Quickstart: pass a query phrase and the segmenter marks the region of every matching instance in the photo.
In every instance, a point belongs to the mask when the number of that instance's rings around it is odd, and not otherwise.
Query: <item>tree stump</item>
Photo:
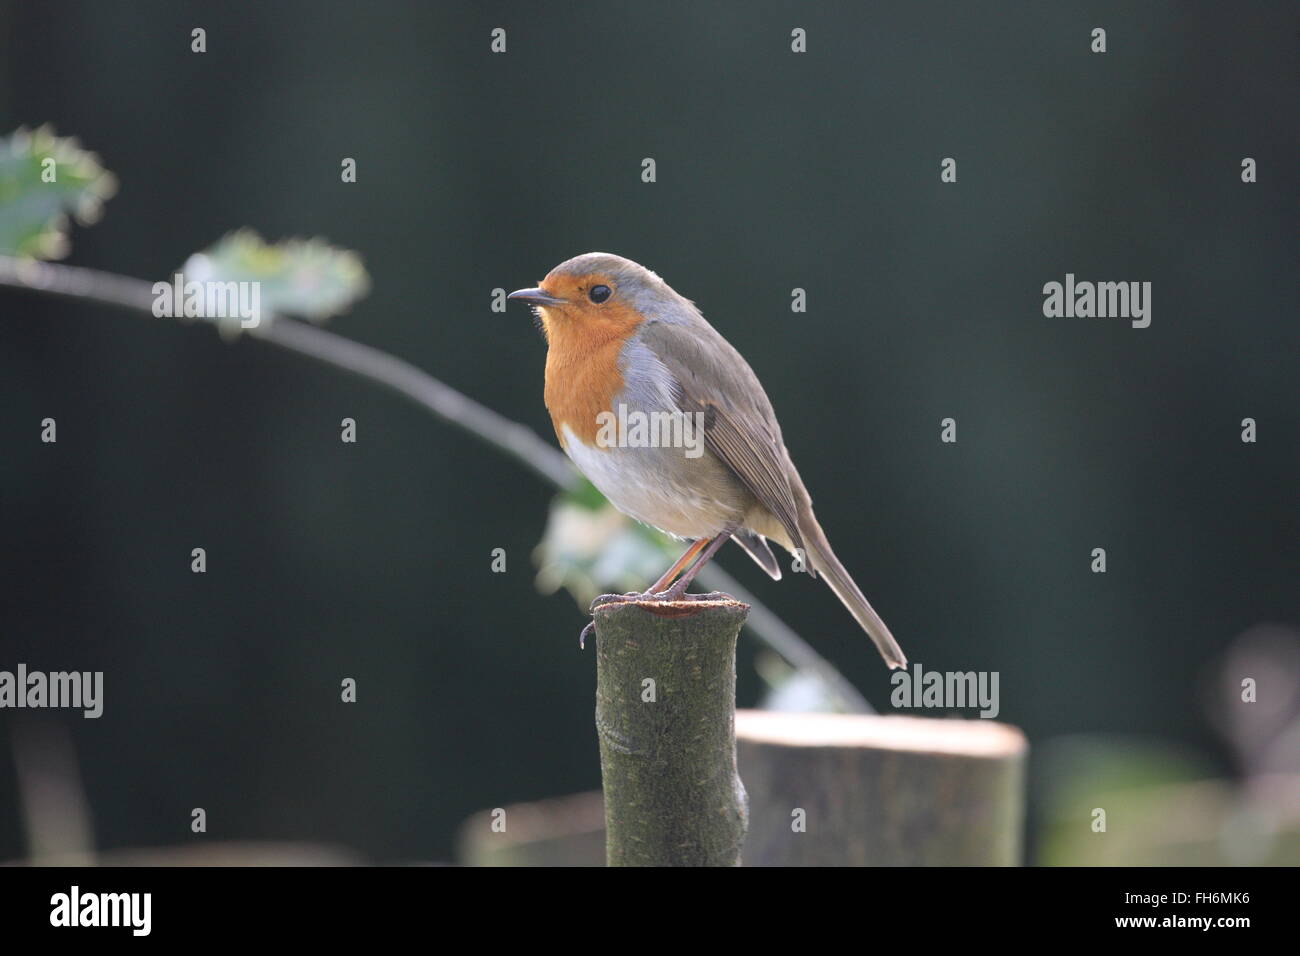
[[[679,602],[619,602],[593,606],[597,647],[596,723],[599,737],[606,822],[606,860],[610,866],[738,866],[747,818],[745,791],[737,773],[735,742],[735,644],[749,607],[717,592]]]
[[[744,849],[745,865],[797,865],[966,866],[1017,865],[1021,862],[1026,741],[1019,729],[988,720],[961,720],[912,717],[791,713],[741,710],[736,718],[740,768],[750,797],[750,826]]]

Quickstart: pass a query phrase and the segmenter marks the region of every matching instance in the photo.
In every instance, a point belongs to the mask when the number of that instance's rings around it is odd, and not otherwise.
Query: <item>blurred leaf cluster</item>
[[[543,537],[533,555],[538,568],[537,585],[540,591],[550,594],[564,587],[584,610],[596,596],[602,593],[642,590],[659,576],[676,558],[681,546],[668,536],[636,522],[614,509],[594,486],[584,479],[574,490],[560,493],[553,501]]]
[[[304,239],[292,238],[268,245],[254,230],[242,229],[229,234],[207,249],[189,257],[180,270],[187,282],[255,282],[259,284],[263,312],[298,316],[314,322],[321,322],[346,310],[369,291],[369,278],[358,254],[352,251],[336,248],[319,238]]]
[[[22,127],[0,142],[0,254],[39,259],[60,259],[70,251],[67,230],[70,216],[83,225],[94,224],[102,215],[104,202],[116,192],[117,180],[102,167],[96,154],[83,150],[76,139],[56,136],[50,126],[46,125],[32,131]]]

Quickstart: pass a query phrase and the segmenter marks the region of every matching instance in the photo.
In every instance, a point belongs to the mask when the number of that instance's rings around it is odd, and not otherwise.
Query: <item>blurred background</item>
[[[330,328],[403,358],[552,440],[541,392],[544,344],[525,310],[491,311],[491,290],[532,285],[559,261],[588,250],[619,252],[659,272],[741,350],[765,383],[830,539],[912,658],[929,669],[999,671],[1001,714],[1031,741],[1027,863],[1298,862],[1295,780],[1300,772],[1300,511],[1297,497],[1295,4],[816,4],[76,3],[0,2],[0,133],[47,123],[93,150],[120,181],[99,225],[73,229],[68,262],[156,280],[237,227],[270,237],[321,236],[364,257],[372,291]],[[105,715],[0,711],[0,861],[33,854],[43,809],[66,844],[113,853],[226,841],[293,843],[325,859],[454,861],[458,827],[475,811],[596,789],[600,778],[593,714],[594,655],[575,644],[586,614],[567,592],[539,593],[533,560],[556,491],[514,462],[383,390],[255,341],[223,342],[210,330],[0,289],[0,668],[104,670]],[[885,711],[889,674],[835,599],[798,574],[775,585],[733,547],[721,562]],[[1043,284],[1077,278],[1152,282],[1152,323],[1043,316]],[[753,707],[769,693],[755,641],[741,637],[738,698]],[[1090,809],[1105,805],[1135,836],[1101,846],[1087,829]],[[1242,711],[1241,678],[1258,680],[1260,704]],[[42,418],[58,420],[58,444],[38,441]],[[357,679],[357,704],[339,703],[342,678]],[[209,833],[190,833],[190,808],[202,806]],[[1092,28],[1106,28],[1108,53],[1090,53]],[[358,422],[358,442],[339,442],[341,418]],[[193,547],[207,549],[207,574],[190,573]],[[944,417],[957,419],[957,444],[939,442]],[[357,159],[357,183],[340,182],[342,158]],[[807,289],[807,313],[790,312],[792,288]],[[791,53],[792,28],[807,30],[807,54]],[[939,181],[944,157],[957,159],[957,183]],[[1241,182],[1242,158],[1257,160],[1258,183]],[[190,52],[193,28],[207,30],[207,53]],[[1258,422],[1258,442],[1240,441],[1244,417]],[[507,53],[489,51],[495,27],[506,29]],[[1096,547],[1106,548],[1107,572],[1089,570]]]

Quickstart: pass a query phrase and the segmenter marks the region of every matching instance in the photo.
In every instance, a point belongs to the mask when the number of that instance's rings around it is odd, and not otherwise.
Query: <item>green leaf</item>
[[[369,290],[369,277],[357,253],[334,247],[321,239],[289,239],[268,245],[253,231],[245,229],[227,235],[210,248],[191,256],[180,269],[185,282],[249,282],[258,284],[262,314],[288,314],[319,322],[345,311]]]
[[[552,504],[545,533],[534,554],[538,567],[537,586],[546,594],[564,587],[584,609],[597,594],[645,589],[676,559],[680,546],[667,536],[637,523],[617,511],[601,498],[598,506],[589,497],[600,493],[593,488],[558,494]]]
[[[69,215],[83,225],[93,224],[102,214],[104,201],[116,193],[116,178],[102,168],[96,155],[81,149],[76,139],[57,137],[50,126],[43,126],[33,131],[22,127],[0,141],[0,254],[41,259],[57,259],[65,256],[69,248],[67,233]]]

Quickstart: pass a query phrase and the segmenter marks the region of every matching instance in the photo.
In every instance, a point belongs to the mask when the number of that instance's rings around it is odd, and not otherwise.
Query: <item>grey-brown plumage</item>
[[[753,496],[758,507],[745,515],[744,526],[753,533],[776,541],[792,553],[802,553],[813,576],[824,575],[829,586],[871,638],[890,667],[905,667],[906,659],[898,644],[834,553],[813,512],[810,497],[784,445],[772,405],[755,374],[742,356],[696,311],[693,321],[683,323],[649,322],[639,336],[661,360],[677,385],[679,405],[685,410],[705,412],[706,444]]]
[[[697,415],[704,425],[704,449],[695,457],[673,447],[610,447],[587,441],[552,409],[557,430],[569,456],[615,506],[639,520],[683,538],[698,540],[729,534],[770,576],[781,576],[767,538],[800,556],[813,577],[821,576],[871,638],[890,667],[903,667],[907,661],[893,636],[836,557],[813,512],[810,497],[788,453],[771,403],[749,364],[703,317],[697,308],[651,272],[629,260],[603,253],[589,253],[557,266],[537,288],[511,294],[538,306],[552,349],[565,348],[565,369],[575,388],[588,387],[602,353],[588,343],[616,338],[619,390],[607,404],[642,413],[670,412]],[[569,383],[552,383],[548,359],[548,394],[570,400]]]

